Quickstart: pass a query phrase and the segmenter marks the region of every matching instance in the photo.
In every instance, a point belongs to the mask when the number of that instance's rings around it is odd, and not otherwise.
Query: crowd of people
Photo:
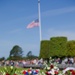
[[[61,64],[74,64],[75,62],[75,57],[65,57],[64,59],[58,58],[54,61],[58,63]]]
[[[34,59],[30,60],[29,59],[25,60],[16,60],[18,61],[9,60],[11,61],[7,60],[0,61],[0,66],[12,66],[21,67],[25,67],[27,65],[42,65],[43,63],[43,59]]]
[[[42,59],[41,57],[41,59],[35,58],[37,59],[28,60],[30,59],[24,60],[20,60],[16,61],[10,60],[11,61],[7,60],[0,61],[0,66],[13,66],[20,67],[24,67],[28,65],[31,65],[29,66],[33,65],[37,66],[36,65],[42,66],[40,65],[44,65],[44,62],[47,61]],[[56,63],[64,65],[65,64],[75,64],[75,57],[71,57],[69,58],[67,57],[63,59],[59,58],[56,58],[52,61],[55,62],[56,62]]]

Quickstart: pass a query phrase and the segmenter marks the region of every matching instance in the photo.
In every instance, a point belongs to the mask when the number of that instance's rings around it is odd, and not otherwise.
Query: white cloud
[[[12,30],[9,32],[10,34],[17,33],[21,32],[22,29],[15,29],[13,30]]]
[[[51,39],[49,38],[59,36],[63,36],[67,37],[68,40],[75,40],[75,33],[73,31],[63,30],[50,29],[43,35],[43,39]]]
[[[71,7],[67,7],[58,9],[49,10],[41,13],[42,16],[51,16],[58,15],[71,12],[75,11],[75,6]]]
[[[70,6],[72,7],[66,7],[58,9],[49,10],[41,12],[41,16],[43,17],[48,16],[53,16],[63,14],[73,12],[75,11],[75,6]],[[38,16],[38,14],[36,14],[26,17],[28,19],[33,18],[37,18]]]
[[[70,6],[72,7],[66,7],[58,9],[49,10],[41,12],[41,16],[43,17],[52,16],[63,14],[71,12],[74,12],[75,10],[75,6]],[[27,21],[29,20],[38,18],[38,13],[35,14],[31,15],[30,15],[26,17],[26,16],[21,17],[17,18],[14,19],[9,21],[5,22],[5,25],[7,23],[8,24],[9,23],[10,25],[11,22],[16,23],[14,22],[19,22],[24,20]]]

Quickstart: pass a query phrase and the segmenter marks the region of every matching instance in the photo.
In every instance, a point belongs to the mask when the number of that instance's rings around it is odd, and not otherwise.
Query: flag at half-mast
[[[31,23],[27,25],[27,28],[32,28],[40,26],[39,25],[39,20],[37,19],[31,22]]]

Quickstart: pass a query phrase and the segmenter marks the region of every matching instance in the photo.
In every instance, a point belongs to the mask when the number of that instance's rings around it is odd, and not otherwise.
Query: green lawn
[[[1,75],[1,73],[5,73],[3,72],[8,73],[10,73],[8,74],[14,75],[14,73],[18,74],[19,75],[25,75],[23,74],[22,73],[23,70],[28,70],[30,68],[23,68],[17,67],[19,68],[14,67],[6,66],[8,67],[3,66],[3,68],[1,65],[0,69],[0,75]],[[41,69],[40,68],[40,73],[45,72],[45,70]]]

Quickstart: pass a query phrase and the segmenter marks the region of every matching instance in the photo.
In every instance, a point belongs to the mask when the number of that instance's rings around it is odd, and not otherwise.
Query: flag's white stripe
[[[31,28],[39,26],[39,22],[34,22],[34,21],[30,23],[27,27],[27,28]]]

